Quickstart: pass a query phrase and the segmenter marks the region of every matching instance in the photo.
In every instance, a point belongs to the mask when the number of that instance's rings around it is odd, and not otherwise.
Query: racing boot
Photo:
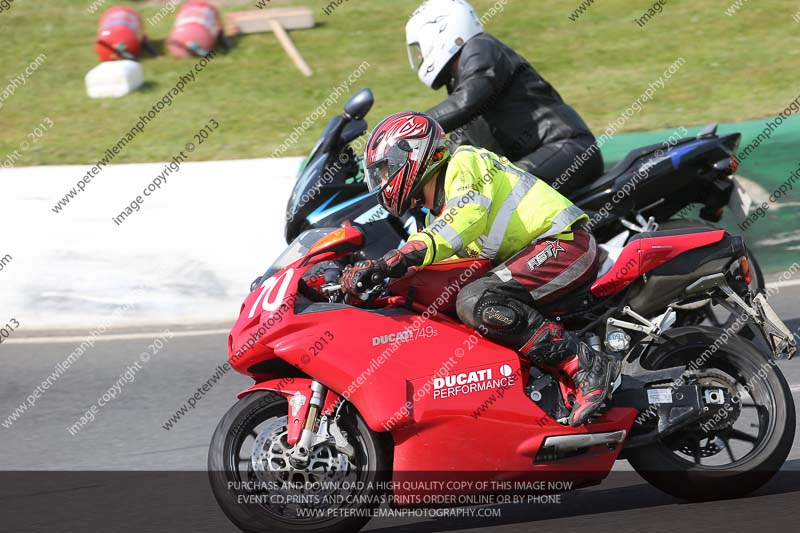
[[[524,356],[537,366],[555,374],[559,374],[565,381],[569,381],[578,369],[577,357],[575,355],[577,347],[572,344],[570,339],[566,338],[566,333],[562,325],[553,322],[545,321],[519,351]]]
[[[564,330],[561,325],[551,322],[545,322],[519,351],[538,366],[559,374],[563,378],[574,383],[576,391],[575,398],[568,421],[574,427],[580,426],[596,414],[609,394],[618,374],[617,364],[613,359],[604,354],[593,350],[574,335]]]
[[[619,367],[616,361],[602,352],[598,352],[589,347],[586,343],[580,342],[577,350],[578,370],[573,379],[576,389],[575,400],[569,418],[569,425],[577,427],[587,422],[593,415],[597,414],[603,403],[611,392],[619,373]]]

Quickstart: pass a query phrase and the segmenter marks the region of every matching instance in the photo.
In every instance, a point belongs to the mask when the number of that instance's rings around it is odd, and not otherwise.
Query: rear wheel
[[[726,390],[729,396],[725,403],[712,405],[700,420],[668,436],[656,443],[627,450],[626,456],[636,471],[655,487],[674,496],[691,500],[703,500],[738,497],[748,494],[768,481],[782,466],[791,449],[795,430],[795,409],[790,389],[784,377],[774,362],[764,357],[750,341],[732,335],[709,356],[710,348],[719,338],[719,331],[697,327],[684,329],[692,332],[690,341],[670,347],[661,347],[643,366],[650,369],[666,368],[681,364],[695,366],[686,382]]]
[[[270,392],[255,392],[243,398],[228,411],[217,427],[211,442],[208,461],[209,477],[213,492],[222,510],[234,524],[245,531],[296,532],[348,532],[360,530],[370,519],[371,512],[381,501],[380,482],[387,480],[391,464],[387,435],[372,432],[351,404],[344,404],[338,424],[343,434],[354,450],[351,458],[340,452],[330,443],[322,443],[312,447],[308,464],[305,468],[295,468],[287,456],[291,448],[287,441],[287,400]]]

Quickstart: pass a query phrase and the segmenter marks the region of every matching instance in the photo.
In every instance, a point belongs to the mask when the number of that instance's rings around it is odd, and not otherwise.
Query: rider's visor
[[[374,192],[380,191],[385,187],[389,180],[388,159],[383,159],[367,167],[365,172],[366,180],[369,191]]]
[[[418,71],[424,60],[424,59],[419,43],[415,42],[407,45],[408,55],[411,67],[415,72]]]
[[[366,181],[370,192],[376,192],[380,191],[388,185],[392,180],[407,164],[411,153],[411,148],[406,140],[402,139],[390,147],[385,157],[369,165],[365,169]]]

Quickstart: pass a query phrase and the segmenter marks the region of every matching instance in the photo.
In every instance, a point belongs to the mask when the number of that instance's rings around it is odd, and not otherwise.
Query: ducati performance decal
[[[494,375],[491,368],[434,378],[433,398],[446,398],[481,391],[512,387],[516,378],[510,365],[501,365],[498,370],[498,375]]]
[[[550,259],[557,259],[558,253],[567,251],[561,245],[559,240],[548,241],[543,249],[527,262],[527,265],[532,272],[534,272],[536,268],[541,266]]]
[[[416,329],[410,329],[384,335],[378,336],[372,338],[372,345],[377,346],[382,344],[395,343],[395,342],[400,343],[410,342],[422,338],[431,338],[438,335],[438,331],[431,326],[425,326],[427,327]]]

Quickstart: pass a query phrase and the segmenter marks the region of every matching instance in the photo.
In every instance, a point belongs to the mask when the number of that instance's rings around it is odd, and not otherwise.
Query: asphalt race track
[[[225,357],[226,334],[220,333],[174,337],[121,387],[121,393],[96,412],[94,420],[72,434],[68,429],[114,384],[157,334],[99,341],[9,427],[0,426],[0,469],[8,472],[0,475],[0,531],[17,531],[27,528],[55,530],[96,530],[104,511],[115,514],[107,531],[160,531],[164,530],[235,531],[212,499],[204,473],[208,442],[219,419],[250,380],[231,372],[223,376],[169,431],[162,427],[187,399],[213,375]],[[374,519],[366,529],[384,532],[417,531],[424,532],[482,530],[518,532],[540,529],[547,531],[727,531],[777,527],[777,531],[794,530],[800,494],[800,440],[796,435],[792,452],[781,473],[750,498],[688,505],[651,488],[623,463],[604,485],[563,495],[561,504],[500,506],[500,517]],[[18,341],[0,346],[0,423],[13,411],[78,343],[57,341],[35,342]],[[770,300],[793,332],[800,328],[800,286],[785,287]],[[127,478],[110,471],[157,471],[165,478],[141,489],[145,492],[132,499],[121,490]],[[800,359],[781,364],[797,403],[800,392]],[[51,470],[90,471],[99,477],[93,482],[90,475],[46,474]],[[162,471],[176,471],[172,477]]]

